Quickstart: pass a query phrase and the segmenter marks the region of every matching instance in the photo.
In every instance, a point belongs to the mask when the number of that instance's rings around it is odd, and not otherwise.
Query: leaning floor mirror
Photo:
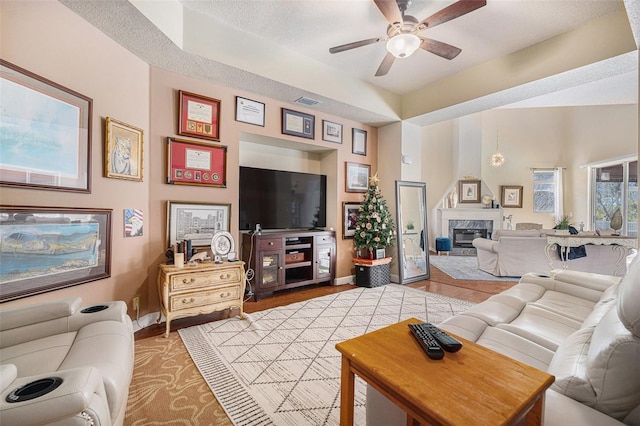
[[[426,195],[426,184],[420,182],[396,181],[397,225],[397,237],[399,276],[400,283],[404,284],[430,278],[428,244],[427,212]]]

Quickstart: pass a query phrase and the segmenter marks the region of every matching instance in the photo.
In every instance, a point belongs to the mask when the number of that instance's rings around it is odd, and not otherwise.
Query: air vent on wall
[[[314,106],[320,103],[320,101],[315,100],[311,98],[302,96],[304,97],[301,97],[299,98],[294,102],[299,103],[308,106]]]

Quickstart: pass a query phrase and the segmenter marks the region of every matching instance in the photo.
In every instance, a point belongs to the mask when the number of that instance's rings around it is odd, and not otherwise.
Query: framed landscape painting
[[[2,302],[110,277],[111,241],[111,209],[0,206],[0,298]]]
[[[0,59],[0,128],[0,185],[39,189],[48,189],[90,193],[91,159],[91,133],[92,99],[12,64]]]

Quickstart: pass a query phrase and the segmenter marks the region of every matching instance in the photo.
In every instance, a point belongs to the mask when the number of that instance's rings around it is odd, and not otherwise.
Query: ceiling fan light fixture
[[[420,47],[421,41],[417,35],[410,33],[400,33],[389,39],[386,46],[388,51],[397,58],[405,58],[411,55]]]

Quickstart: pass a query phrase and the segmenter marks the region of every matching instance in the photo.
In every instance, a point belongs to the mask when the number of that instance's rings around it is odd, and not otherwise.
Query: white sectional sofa
[[[0,311],[0,424],[5,426],[56,425],[88,425],[99,426],[123,424],[133,370],[134,354],[133,328],[124,302],[120,301],[82,307],[80,298],[73,298]]]
[[[557,252],[551,253],[552,265],[549,264],[549,259],[546,254],[547,240],[546,235],[555,231],[543,229],[539,230],[495,230],[491,239],[481,238],[474,239],[472,243],[476,249],[479,269],[496,276],[520,277],[527,273],[549,274],[552,269],[561,269],[563,265]],[[585,245],[587,256],[569,261],[569,269],[574,270],[602,274],[622,276],[626,270],[623,263],[619,269],[617,263],[621,257],[620,252],[607,245]],[[618,247],[631,255],[632,249]]]
[[[555,377],[555,382],[546,393],[544,420],[546,425],[640,425],[640,256],[636,256],[623,278],[565,270],[556,271],[550,276],[527,274],[513,287],[440,324],[446,331],[548,372]],[[367,425],[372,426],[406,425],[406,416],[397,407],[369,386],[367,393]]]

